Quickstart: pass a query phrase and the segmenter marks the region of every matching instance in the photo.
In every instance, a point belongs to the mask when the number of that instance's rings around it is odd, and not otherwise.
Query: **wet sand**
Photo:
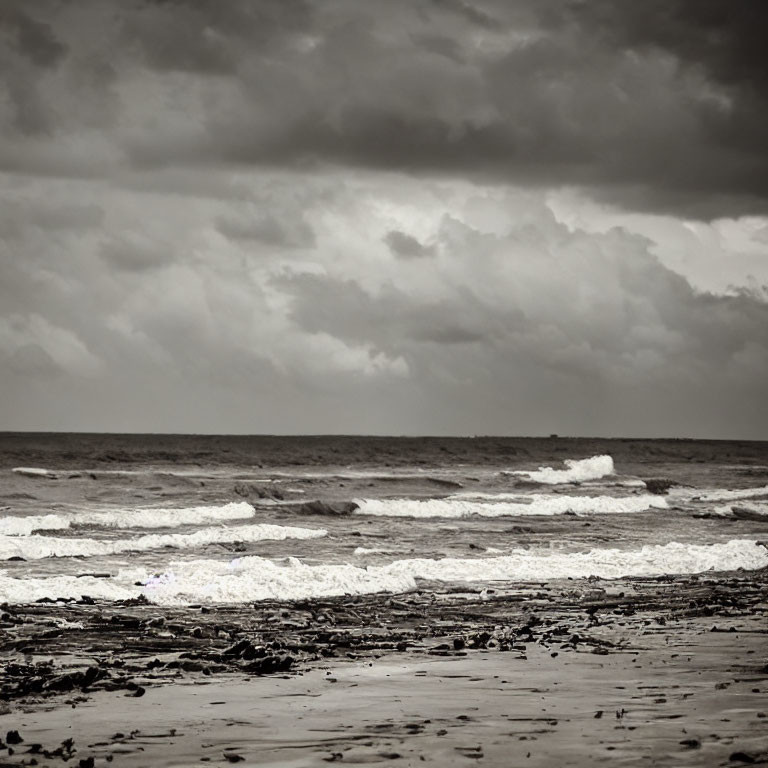
[[[326,762],[461,765],[592,765],[607,761],[624,765],[768,765],[768,575],[765,571],[680,578],[572,581],[526,586],[504,594],[427,590],[422,593],[220,608],[162,609],[156,606],[76,603],[5,607],[2,616],[2,709],[0,739],[17,730],[23,741],[0,750],[1,765],[71,765],[180,766],[204,763],[309,766]]]

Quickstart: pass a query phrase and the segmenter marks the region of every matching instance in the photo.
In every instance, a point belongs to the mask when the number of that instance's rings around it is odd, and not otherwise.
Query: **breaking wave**
[[[564,460],[567,469],[556,469],[549,467],[542,467],[534,471],[508,471],[503,474],[521,477],[533,482],[552,485],[556,484],[581,482],[599,479],[615,473],[614,463],[612,457],[608,455],[600,455],[581,460]]]
[[[231,502],[223,505],[211,506],[199,506],[180,508],[141,508],[117,511],[77,513],[72,519],[72,524],[76,526],[88,525],[112,528],[156,528],[177,527],[185,525],[206,524],[253,517],[255,513],[254,507],[246,502]]]
[[[43,578],[13,578],[0,571],[0,600],[18,603],[44,598],[78,598],[85,594],[97,599],[114,600],[143,596],[156,604],[179,605],[194,603],[237,603],[261,600],[290,600],[320,597],[407,591],[414,588],[418,579],[446,582],[536,582],[555,579],[596,577],[609,579],[623,577],[697,573],[712,570],[756,569],[768,566],[768,550],[753,540],[732,540],[726,543],[702,545],[677,543],[645,546],[638,550],[596,549],[581,553],[541,553],[517,550],[506,556],[485,558],[403,559],[381,566],[358,567],[353,565],[309,565],[290,557],[283,565],[254,555],[229,561],[201,560],[172,563],[164,573],[152,574],[143,569],[122,570],[113,579],[67,576]],[[137,580],[143,582],[143,587],[133,586]]]
[[[30,536],[34,531],[45,530],[61,530],[69,527],[69,522],[60,515],[50,514],[51,515],[17,517],[13,516],[0,518],[0,536]]]
[[[150,534],[133,538],[103,540],[86,538],[59,538],[40,535],[22,536],[0,536],[0,560],[8,560],[15,557],[32,560],[54,557],[90,557],[159,549],[165,547],[188,549],[216,543],[252,542],[264,540],[309,539],[328,535],[325,529],[313,529],[265,524],[252,525],[208,528],[188,534]]]
[[[141,508],[107,511],[82,512],[69,515],[54,514],[42,516],[10,517],[0,518],[0,534],[20,536],[26,536],[37,530],[65,530],[72,527],[89,526],[111,528],[170,528],[188,525],[217,523],[229,520],[250,518],[255,515],[255,508],[247,502],[231,502],[223,505],[213,506],[200,506],[181,508]]]
[[[492,501],[478,501],[468,498],[454,497],[443,499],[359,499],[355,502],[358,506],[354,513],[361,515],[425,518],[437,517],[456,518],[472,516],[496,517],[503,516],[547,516],[574,513],[579,515],[592,514],[617,514],[642,512],[652,508],[667,509],[668,505],[664,497],[647,494],[624,497],[598,496],[553,496],[542,494],[535,494],[527,496],[510,494],[483,495],[481,499],[499,499]]]

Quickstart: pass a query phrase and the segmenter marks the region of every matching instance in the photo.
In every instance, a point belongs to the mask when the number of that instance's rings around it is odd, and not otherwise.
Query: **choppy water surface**
[[[444,439],[20,435],[0,435],[0,601],[90,597],[112,600],[143,596],[156,603],[244,602],[273,598],[287,599],[443,587],[470,582],[475,588],[590,576],[609,578],[768,567],[768,550],[760,544],[768,530],[768,444],[731,442],[467,438]]]

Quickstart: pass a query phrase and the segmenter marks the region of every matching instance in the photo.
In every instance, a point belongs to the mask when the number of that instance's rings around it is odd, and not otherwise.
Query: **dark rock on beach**
[[[659,495],[666,495],[669,489],[677,484],[675,481],[663,478],[656,478],[652,479],[646,479],[644,482],[649,493]]]
[[[298,508],[299,513],[309,515],[339,516],[343,516],[351,514],[359,507],[355,502],[342,502],[332,504],[316,500],[302,504]]]

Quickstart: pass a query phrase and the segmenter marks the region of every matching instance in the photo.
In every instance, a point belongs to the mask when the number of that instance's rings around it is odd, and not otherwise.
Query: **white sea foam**
[[[26,536],[37,530],[65,530],[72,527],[89,526],[111,528],[170,528],[196,524],[200,525],[253,517],[255,513],[254,507],[246,502],[231,502],[223,505],[213,506],[200,506],[181,508],[141,508],[80,512],[72,514],[54,514],[42,516],[8,517],[0,518],[0,534],[20,536]]]
[[[737,504],[730,504],[718,506],[712,510],[717,514],[732,516],[735,510],[743,510],[755,514],[768,516],[768,502],[741,502]]]
[[[282,499],[260,498],[253,500],[253,504],[258,507],[271,507],[292,506],[296,506],[305,502],[301,499]]]
[[[0,571],[0,601],[11,603],[29,603],[42,599],[78,599],[85,595],[101,600],[114,601],[138,597],[142,590],[131,586],[127,579],[109,579],[105,578],[65,576],[15,578],[7,575],[7,572]]]
[[[638,550],[596,549],[583,553],[561,553],[541,554],[525,550],[517,550],[503,557],[472,559],[445,558],[440,560],[426,559],[401,560],[384,567],[387,573],[407,574],[417,578],[444,581],[537,581],[564,578],[646,576],[693,573],[710,570],[755,569],[768,566],[768,550],[753,540],[732,540],[724,544],[694,545],[675,542],[664,545],[647,545]]]
[[[338,595],[407,591],[416,587],[417,578],[446,582],[539,582],[553,579],[594,577],[607,578],[695,573],[711,570],[756,569],[768,566],[768,550],[752,540],[733,540],[721,544],[696,545],[674,542],[664,545],[645,546],[638,550],[598,549],[580,553],[514,551],[507,556],[469,559],[402,559],[386,565],[363,568],[352,565],[308,565],[291,557],[283,565],[260,557],[244,557],[232,561],[200,560],[171,563],[165,572],[154,574],[138,569],[121,571],[112,579],[65,576],[42,578],[12,578],[0,570],[0,600],[17,603],[48,597],[77,598],[84,594],[98,599],[115,600],[143,595],[157,604],[236,603],[267,599],[286,600]],[[144,582],[144,587],[133,586],[136,581]]]
[[[244,557],[228,563],[217,561],[201,561],[180,564],[177,568],[149,580],[144,587],[144,593],[151,602],[176,604],[197,601],[230,603],[254,600],[283,599],[301,599],[325,596],[407,591],[416,585],[410,574],[389,573],[380,568],[362,568],[349,564],[312,566],[290,557],[284,565],[259,557]]]
[[[51,479],[58,477],[53,471],[44,468],[24,467],[17,467],[12,469],[12,472],[21,475],[31,477],[45,477]]]
[[[172,563],[168,570],[157,575],[136,569],[121,571],[112,579],[65,576],[45,578],[11,578],[0,570],[0,601],[15,603],[29,602],[43,598],[78,598],[84,595],[103,600],[121,600],[144,595],[153,603],[175,605],[193,603],[234,603],[274,599],[283,600],[382,592],[402,592],[414,588],[414,579],[407,575],[385,574],[350,565],[309,566],[291,557],[284,566],[260,557],[247,557],[228,562],[205,560]],[[146,582],[142,588],[134,586],[136,581]]]
[[[176,508],[138,508],[122,510],[77,513],[70,518],[72,525],[77,526],[89,525],[112,528],[166,528],[188,525],[216,523],[228,520],[251,518],[255,513],[253,506],[246,502],[231,502],[223,505]]]
[[[726,501],[768,496],[768,486],[731,490],[719,490],[700,492],[695,492],[692,497],[702,501]]]
[[[523,477],[531,481],[544,484],[555,484],[581,482],[599,479],[615,473],[613,458],[608,455],[599,455],[587,459],[579,460],[568,459],[564,461],[567,469],[556,469],[549,467],[541,467],[535,471],[517,471],[505,472],[505,474]]]
[[[596,497],[580,496],[533,494],[528,496],[505,494],[490,498],[505,497],[499,501],[475,501],[455,497],[443,499],[358,499],[355,514],[381,516],[428,518],[434,517],[457,518],[472,516],[497,517],[502,516],[544,516],[559,515],[571,512],[579,515],[632,513],[641,512],[653,508],[667,509],[665,497],[647,494],[623,497],[600,496]],[[517,499],[509,502],[507,498]]]
[[[195,548],[215,543],[251,542],[263,540],[308,539],[326,536],[327,530],[313,529],[265,524],[255,525],[207,528],[188,534],[150,534],[132,538],[111,539],[63,538],[35,535],[22,537],[0,536],[0,560],[7,560],[13,557],[19,557],[30,560],[52,557],[89,557],[137,551],[147,551],[168,547],[183,549]]]
[[[69,527],[68,521],[61,516],[54,514],[49,515],[35,516],[12,516],[0,518],[0,535],[9,536],[30,536],[34,531],[43,530],[61,530]]]

